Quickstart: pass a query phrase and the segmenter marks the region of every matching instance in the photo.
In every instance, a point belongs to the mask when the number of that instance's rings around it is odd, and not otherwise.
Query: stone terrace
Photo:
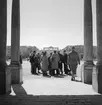
[[[102,95],[101,95],[97,93],[92,89],[92,85],[88,85],[81,82],[80,81],[80,75],[82,74],[78,73],[79,72],[81,71],[77,70],[77,73],[78,77],[77,78],[76,77],[77,81],[71,81],[71,76],[52,77],[51,78],[43,77],[41,73],[39,76],[31,75],[30,72],[30,64],[27,62],[23,62],[23,82],[25,82],[21,85],[12,85],[12,91],[10,95],[8,95],[0,96],[0,105],[102,105]],[[77,68],[80,69],[80,66]]]

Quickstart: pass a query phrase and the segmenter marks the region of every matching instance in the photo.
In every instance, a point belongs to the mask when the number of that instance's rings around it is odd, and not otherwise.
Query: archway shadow
[[[18,84],[16,85],[12,85],[12,88],[13,90],[17,97],[18,96],[26,96],[27,94],[27,93],[23,87],[22,85]]]
[[[102,105],[102,95],[36,95],[36,96],[31,94],[27,94],[26,90],[24,89],[22,85],[12,85],[12,88],[15,94],[14,96],[12,95],[1,95],[0,98],[0,105]]]

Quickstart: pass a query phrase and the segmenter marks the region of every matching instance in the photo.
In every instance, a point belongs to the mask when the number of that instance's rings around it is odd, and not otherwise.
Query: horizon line
[[[35,47],[41,50],[45,47],[40,48],[42,47],[38,47],[34,45],[20,45],[21,48],[22,46],[29,47]],[[61,48],[57,46],[59,49],[63,49],[68,46],[85,46],[81,44],[80,45],[78,44],[76,45],[66,45],[65,47]],[[55,46],[44,46],[47,47],[57,47]],[[12,45],[7,45],[7,47],[10,46]],[[92,45],[95,46],[97,47],[97,45]]]

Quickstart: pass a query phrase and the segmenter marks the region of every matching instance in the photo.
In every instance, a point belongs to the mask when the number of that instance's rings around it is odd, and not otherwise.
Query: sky
[[[48,47],[50,46],[62,48],[66,47],[68,45],[82,45],[84,44],[84,40],[83,29],[84,29],[83,24],[84,23],[83,18],[83,8],[84,3],[82,2],[85,0],[20,0],[20,41],[20,45],[32,46],[36,46],[40,49],[42,49],[44,47]],[[7,45],[11,45],[11,14],[12,0],[8,0],[7,3],[7,16],[8,14],[7,21]],[[95,14],[96,16],[95,9],[95,0],[92,0],[93,14],[93,44],[96,45],[96,33],[95,18],[96,20]]]

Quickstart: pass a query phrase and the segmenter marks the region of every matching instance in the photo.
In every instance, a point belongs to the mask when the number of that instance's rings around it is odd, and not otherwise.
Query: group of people
[[[71,80],[74,81],[75,79],[76,72],[77,66],[79,63],[80,65],[80,61],[78,53],[75,51],[75,47],[73,45],[72,50],[72,51],[67,54],[66,50],[63,51],[63,54],[60,53],[60,51],[55,51],[48,56],[47,52],[45,51],[40,54],[41,53],[37,53],[36,55],[36,51],[33,51],[33,53],[31,53],[30,57],[31,69],[31,73],[34,74],[38,75],[42,70],[43,76],[47,76],[49,77],[54,76],[58,76],[66,74],[67,75],[72,75],[72,76]]]

